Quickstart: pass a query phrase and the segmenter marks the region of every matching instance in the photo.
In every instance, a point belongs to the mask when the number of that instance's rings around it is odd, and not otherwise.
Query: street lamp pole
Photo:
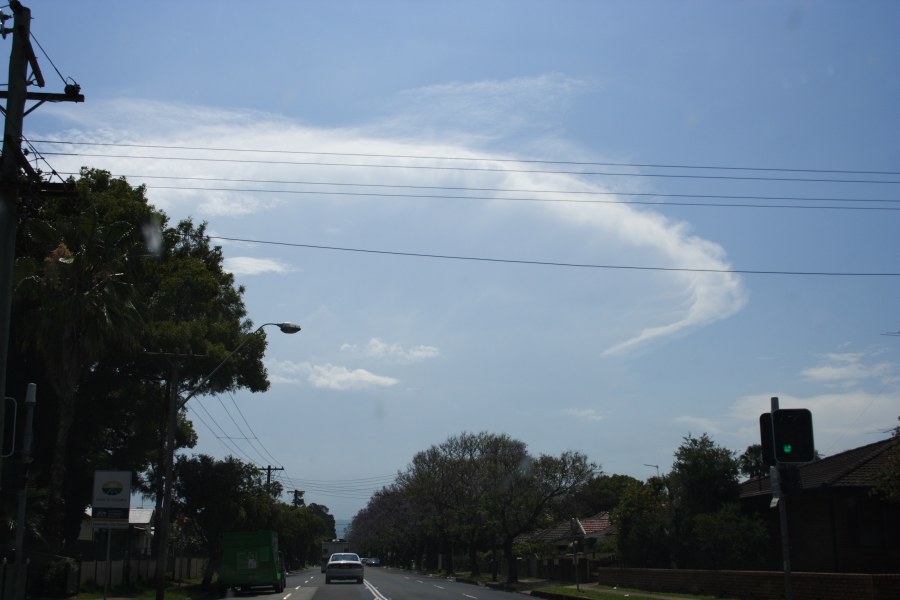
[[[187,402],[200,392],[217,372],[240,350],[250,341],[251,337],[267,326],[277,326],[283,333],[292,334],[301,331],[300,326],[289,322],[277,323],[261,324],[257,329],[247,335],[243,341],[233,350],[185,397],[180,399],[174,381],[170,386],[168,420],[166,428],[166,443],[164,449],[164,477],[163,500],[155,534],[158,538],[156,570],[156,600],[165,600],[166,570],[168,558],[168,540],[173,488],[175,441],[175,433],[178,412],[185,406]]]

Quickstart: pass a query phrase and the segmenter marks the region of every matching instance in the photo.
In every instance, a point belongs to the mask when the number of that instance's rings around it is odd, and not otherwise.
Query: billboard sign
[[[92,528],[97,529],[128,529],[131,493],[131,479],[132,473],[128,471],[101,471],[97,470],[94,475],[93,501],[92,512]]]

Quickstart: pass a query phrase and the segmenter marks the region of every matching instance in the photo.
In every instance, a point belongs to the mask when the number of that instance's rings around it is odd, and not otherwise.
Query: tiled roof
[[[807,490],[823,487],[872,487],[877,475],[887,463],[894,438],[884,440],[853,449],[799,466],[801,489]],[[741,484],[740,497],[746,497],[771,494],[770,482],[768,476],[749,480]]]
[[[557,522],[554,526],[519,536],[517,543],[527,542],[570,543],[572,536],[572,525],[571,520]],[[585,538],[598,538],[612,533],[613,529],[608,512],[602,512],[590,517],[577,520],[585,532]]]

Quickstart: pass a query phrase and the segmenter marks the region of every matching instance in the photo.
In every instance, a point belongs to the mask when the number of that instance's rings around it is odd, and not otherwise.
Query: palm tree
[[[63,491],[66,474],[66,452],[71,428],[76,412],[76,400],[79,384],[105,350],[112,346],[126,346],[134,340],[138,315],[133,300],[134,291],[127,274],[137,263],[137,251],[141,248],[139,235],[130,224],[122,222],[103,223],[93,208],[78,215],[52,223],[35,219],[26,224],[28,243],[41,250],[43,258],[23,257],[17,260],[16,287],[15,291],[23,350],[33,352],[43,360],[45,372],[56,396],[58,421],[50,471],[48,495],[48,537],[51,547],[58,548],[62,540]]]

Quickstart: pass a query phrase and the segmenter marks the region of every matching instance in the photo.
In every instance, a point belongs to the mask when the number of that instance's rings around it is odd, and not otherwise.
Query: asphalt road
[[[263,589],[247,593],[229,591],[227,598],[254,600],[339,600],[483,600],[509,598],[509,594],[469,584],[458,583],[441,578],[431,577],[410,571],[382,568],[366,567],[363,585],[352,582],[334,582],[327,585],[319,568],[315,568],[293,573],[288,576],[286,589],[280,595]]]

